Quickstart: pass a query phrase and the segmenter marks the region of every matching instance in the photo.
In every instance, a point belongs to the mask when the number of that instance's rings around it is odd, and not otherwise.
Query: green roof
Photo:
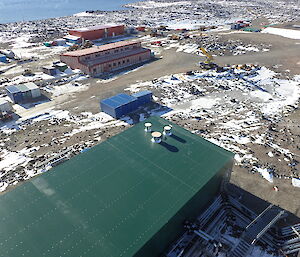
[[[132,256],[148,241],[216,174],[218,170],[233,159],[233,154],[172,123],[174,136],[164,139],[162,144],[151,143],[151,134],[144,131],[144,122],[136,125],[62,164],[42,175],[25,183],[0,197],[0,244],[1,256],[10,257],[54,257],[97,256],[101,257]],[[146,121],[152,123],[152,128],[159,131],[170,122],[158,117],[151,117]]]

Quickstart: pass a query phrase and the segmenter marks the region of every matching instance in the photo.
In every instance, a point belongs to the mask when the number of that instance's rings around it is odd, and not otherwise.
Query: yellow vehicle
[[[209,63],[213,61],[213,59],[212,55],[211,55],[207,52],[205,48],[201,47],[200,48],[201,51],[207,58],[206,62]]]
[[[213,56],[208,53],[205,48],[201,47],[200,48],[201,52],[206,56],[206,61],[202,62],[199,63],[200,67],[204,69],[209,69],[216,68],[218,67],[216,63],[213,62],[214,59]]]

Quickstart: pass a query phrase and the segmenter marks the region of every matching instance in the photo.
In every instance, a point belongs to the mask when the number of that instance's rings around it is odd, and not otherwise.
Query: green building
[[[0,197],[0,256],[7,257],[122,257],[136,256],[151,257],[160,256],[183,231],[183,220],[196,218],[206,206],[210,203],[229,177],[233,161],[233,154],[172,123],[172,136],[164,136],[160,144],[151,142],[151,133],[145,131],[143,122],[136,125],[62,164],[42,175],[25,183]],[[152,130],[162,131],[164,126],[171,123],[159,117],[152,117],[146,121],[152,123]]]

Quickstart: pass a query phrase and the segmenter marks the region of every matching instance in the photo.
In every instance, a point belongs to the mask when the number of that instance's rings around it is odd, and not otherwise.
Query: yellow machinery
[[[216,63],[213,62],[214,59],[213,56],[208,53],[205,48],[201,47],[200,48],[201,52],[206,56],[206,61],[204,62],[200,62],[199,64],[201,68],[206,69],[210,69],[218,67]]]
[[[213,59],[212,55],[211,55],[207,52],[205,48],[201,47],[200,48],[201,52],[207,57],[207,60],[204,62],[209,63],[210,63],[214,60]]]

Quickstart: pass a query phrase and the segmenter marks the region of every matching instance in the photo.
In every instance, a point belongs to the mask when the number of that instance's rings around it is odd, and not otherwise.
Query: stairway
[[[270,229],[272,225],[276,223],[283,215],[284,211],[279,209],[279,208],[271,204],[247,226],[245,231],[243,233],[237,246],[231,250],[230,257],[242,257],[247,256],[248,251],[249,251],[251,246],[254,245],[257,240],[266,233],[268,229]]]
[[[237,246],[232,250],[234,251],[232,251],[230,256],[235,257],[242,257],[247,256],[247,254],[250,248],[251,244],[248,243],[242,239],[241,240]]]

